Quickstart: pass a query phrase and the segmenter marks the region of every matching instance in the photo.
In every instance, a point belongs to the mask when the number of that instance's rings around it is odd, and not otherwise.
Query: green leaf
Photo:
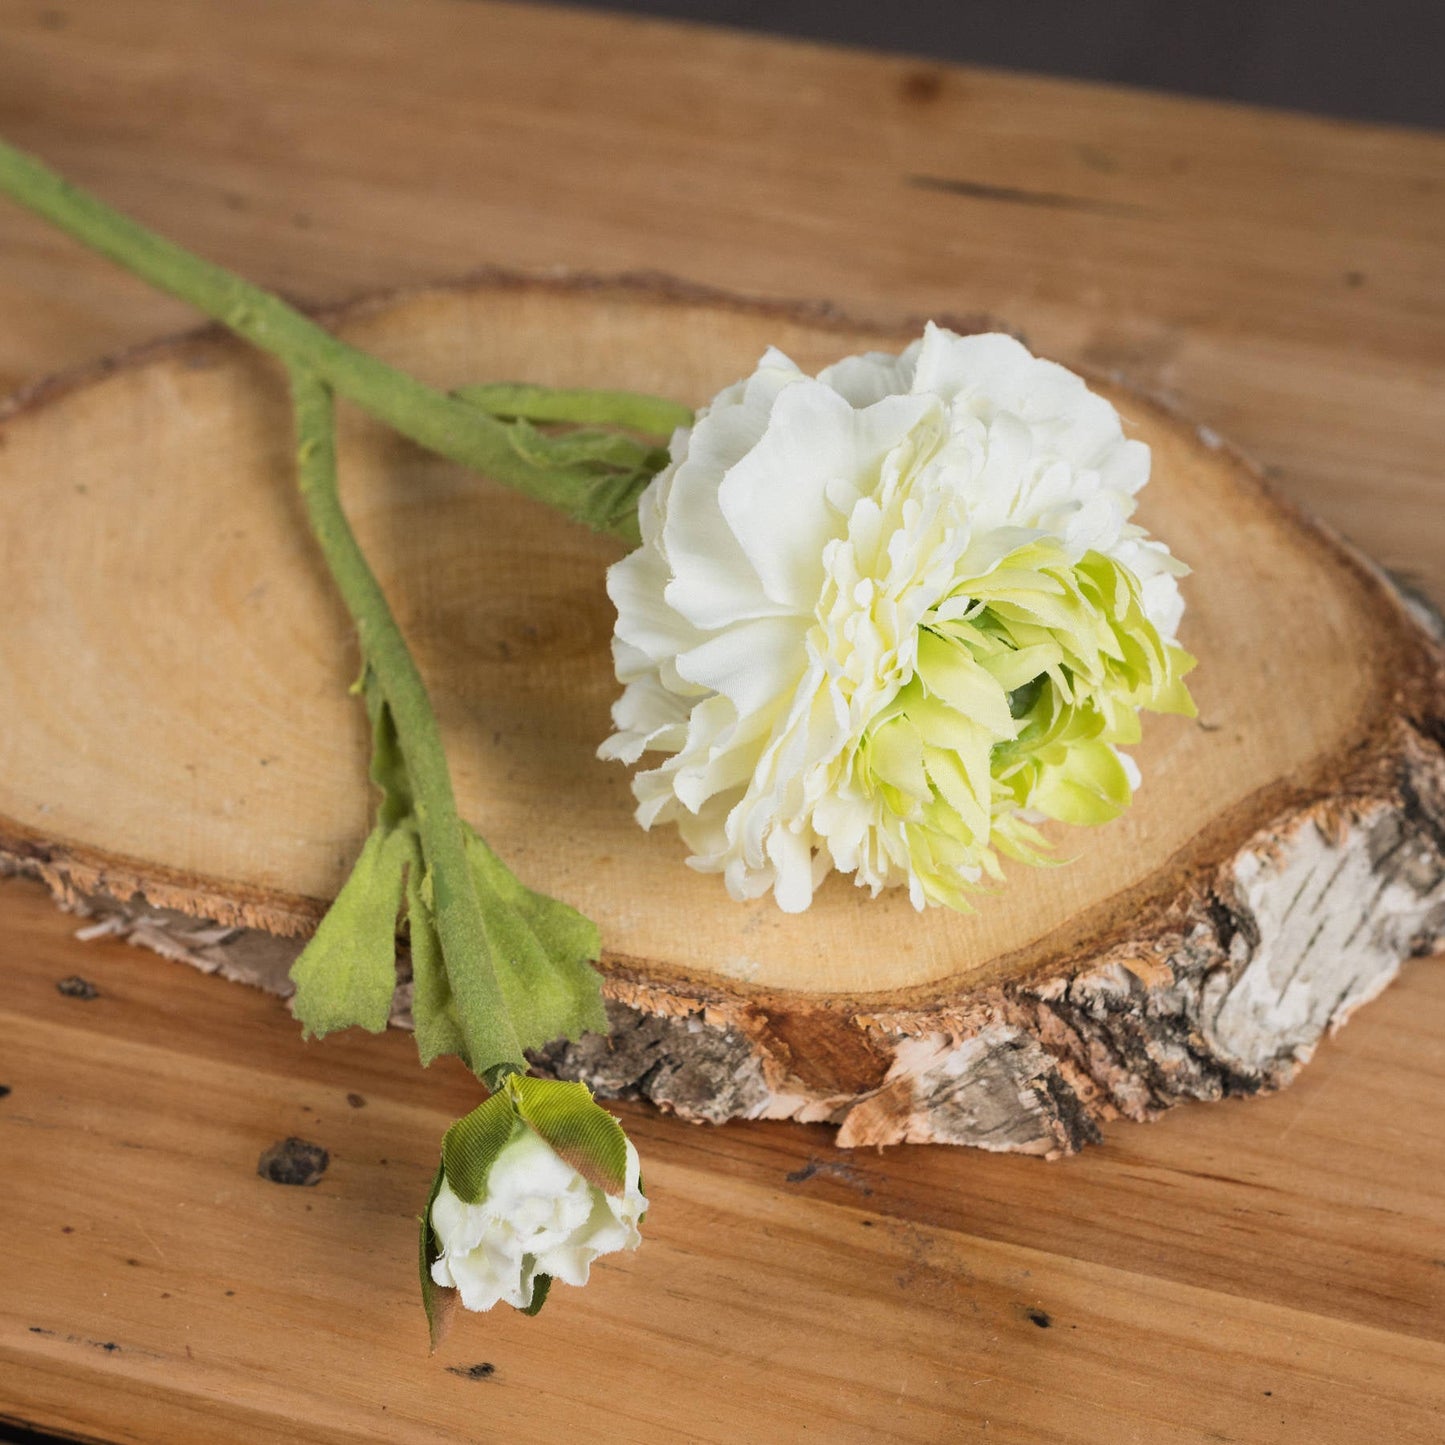
[[[321,1036],[356,1024],[374,1033],[386,1029],[395,985],[396,933],[405,872],[414,846],[408,832],[388,830],[380,824],[370,833],[348,879],[289,973],[296,990],[292,1009],[307,1036]]]
[[[456,1054],[471,1067],[465,1040],[456,1012],[455,1002],[445,966],[431,903],[426,895],[424,871],[418,866],[408,874],[407,895],[413,980],[412,1010],[417,1047],[424,1067],[441,1055]]]
[[[533,1286],[533,1293],[531,1302],[521,1313],[529,1317],[538,1315],[547,1300],[552,1282],[552,1276],[545,1274],[534,1275]]]
[[[595,531],[614,534],[633,547],[640,544],[641,534],[637,511],[640,497],[652,480],[652,473],[638,472],[595,475],[568,473],[567,478],[567,513],[571,518]]]
[[[593,1185],[617,1197],[625,1192],[627,1165],[627,1137],[618,1119],[595,1102],[586,1085],[514,1074],[506,1082],[506,1090],[515,1102],[516,1113],[567,1163]]]
[[[456,819],[459,846],[445,868],[429,866],[422,890],[441,944],[442,970],[450,1003],[450,1015],[458,1029],[463,1046],[457,1051],[473,1072],[484,1077],[493,1067],[510,1062],[519,1064],[525,1051],[514,1025],[510,1001],[502,985],[487,899],[475,886],[466,845],[468,829]]]
[[[1197,708],[1182,678],[1197,665],[1197,660],[1182,648],[1175,646],[1168,649],[1171,674],[1169,682],[1154,695],[1149,704],[1154,711],[1192,717],[1197,716]]]
[[[448,1326],[456,1301],[456,1291],[438,1285],[432,1277],[431,1267],[440,1254],[436,1246],[430,1219],[431,1212],[444,1178],[443,1166],[439,1165],[434,1176],[423,1211],[420,1217],[419,1258],[419,1270],[422,1300],[428,1324],[430,1353],[434,1353]]]
[[[526,888],[474,830],[466,829],[466,848],[481,907],[492,964],[522,1049],[538,1049],[560,1038],[576,1039],[586,1032],[607,1032],[608,1023],[601,996],[600,975],[589,965],[600,956],[600,933],[597,926],[571,906]]]
[[[641,539],[636,511],[641,493],[670,460],[668,449],[639,442],[626,432],[669,438],[675,429],[693,424],[692,410],[664,399],[633,393],[504,383],[462,388],[451,395],[490,415],[509,419],[504,436],[514,455],[536,475],[531,493],[562,508],[570,517],[596,530],[615,533],[635,545]],[[558,433],[540,433],[532,422],[572,424],[581,429]],[[623,431],[602,431],[599,427],[619,428]]]
[[[658,450],[623,433],[588,429],[581,429],[554,435],[541,432],[523,418],[508,425],[508,439],[514,450],[522,459],[538,467],[566,468],[577,467],[587,470],[617,470],[636,472],[647,466]],[[668,457],[664,451],[662,457],[664,466]]]
[[[498,1156],[519,1130],[525,1127],[519,1119],[510,1090],[503,1089],[494,1094],[450,1127],[444,1139],[442,1149],[442,1165],[445,1176],[453,1191],[466,1203],[477,1204],[485,1196],[487,1177]]]

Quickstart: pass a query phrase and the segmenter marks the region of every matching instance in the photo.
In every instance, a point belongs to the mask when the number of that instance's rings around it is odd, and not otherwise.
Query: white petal
[[[796,686],[807,666],[807,656],[803,645],[809,623],[807,618],[784,617],[749,621],[712,635],[704,642],[677,657],[676,666],[681,677],[727,696],[740,716],[747,717]]]
[[[913,393],[926,393],[949,400],[958,395],[981,395],[991,398],[1017,395],[1019,390],[1015,380],[1025,374],[1034,361],[1027,349],[1013,337],[997,332],[963,337],[930,323],[925,330],[912,387]]]
[[[530,1130],[523,1130],[504,1148],[492,1166],[487,1178],[487,1200],[498,1211],[505,1212],[513,1205],[532,1196],[561,1194],[579,1177],[576,1170],[559,1157],[541,1137]]]
[[[618,612],[615,636],[655,661],[697,644],[702,635],[694,625],[667,604],[664,593],[670,578],[668,566],[656,547],[643,546],[610,567],[607,573],[607,592]]]
[[[1142,786],[1142,775],[1136,762],[1132,756],[1116,748],[1115,753],[1123,769],[1131,791],[1136,791]]]
[[[766,594],[719,508],[718,478],[755,448],[767,428],[777,396],[802,375],[781,357],[770,353],[777,362],[752,375],[739,396],[700,415],[690,435],[687,459],[673,473],[660,542],[673,576],[666,589],[666,602],[690,621],[703,628],[721,627],[738,618],[772,615],[781,610]]]
[[[774,827],[767,837],[767,855],[778,872],[774,890],[779,907],[785,912],[795,913],[805,911],[811,904],[813,892],[813,879],[811,849],[807,840],[783,827]]]
[[[829,481],[851,476],[856,468],[852,408],[830,388],[804,378],[778,394],[768,426],[759,443],[724,476],[716,492],[721,513],[770,599],[790,611],[805,612],[815,604],[821,583],[822,551],[829,538],[843,532],[842,520],[826,497]]]
[[[464,1308],[476,1311],[487,1311],[503,1301],[517,1308],[525,1308],[530,1301],[530,1291],[524,1290],[521,1258],[482,1246],[462,1256],[445,1256],[434,1263],[431,1276],[440,1286],[457,1288]]]
[[[832,388],[855,408],[867,407],[887,397],[909,392],[916,366],[917,348],[916,344],[900,356],[879,352],[872,352],[845,358],[819,372],[817,379]]]

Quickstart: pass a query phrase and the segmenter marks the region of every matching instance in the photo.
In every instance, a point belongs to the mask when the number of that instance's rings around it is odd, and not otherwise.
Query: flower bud
[[[465,1309],[488,1310],[501,1301],[532,1314],[541,1307],[553,1277],[579,1287],[587,1282],[591,1263],[599,1255],[637,1247],[647,1199],[642,1195],[638,1154],[615,1118],[595,1103],[586,1086],[513,1074],[484,1103],[449,1129],[422,1229],[423,1281],[456,1290]]]

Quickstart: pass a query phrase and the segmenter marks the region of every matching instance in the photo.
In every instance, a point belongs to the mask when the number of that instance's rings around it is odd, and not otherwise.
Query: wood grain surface
[[[1376,584],[1263,492],[1237,460],[1137,396],[1113,390],[1129,435],[1151,446],[1154,473],[1138,519],[1192,565],[1182,640],[1202,662],[1192,681],[1201,718],[1147,717],[1136,756],[1149,783],[1116,826],[1047,832],[1066,870],[1008,867],[1009,885],[968,914],[937,907],[918,916],[901,888],[874,900],[839,874],[796,919],[767,898],[738,905],[716,879],[679,866],[687,850],[671,828],[637,829],[626,769],[596,759],[616,694],[604,569],[625,550],[506,490],[424,455],[348,407],[339,443],[347,507],[432,684],[463,812],[535,887],[564,898],[600,922],[608,952],[637,964],[782,990],[869,995],[874,1011],[895,1007],[914,986],[1020,972],[1091,908],[1169,868],[1180,852],[1281,781],[1339,770],[1417,672],[1434,673],[1417,631]],[[215,335],[176,345],[0,417],[0,484],[11,522],[0,550],[12,617],[0,650],[0,694],[12,699],[0,748],[0,849],[18,828],[135,878],[152,902],[287,934],[309,925],[339,889],[371,825],[367,726],[347,688],[359,665],[349,626],[306,533],[295,491],[284,381],[244,345]],[[659,392],[699,405],[776,344],[809,372],[851,353],[906,345],[912,329],[885,332],[633,288],[524,286],[504,283],[403,297],[340,323],[340,332],[371,353],[447,389],[486,377]],[[1242,837],[1278,811],[1266,801]]]
[[[304,1045],[275,1001],[113,943],[81,946],[36,884],[2,883],[0,1134],[6,1162],[0,1259],[0,1413],[108,1440],[145,1442],[577,1439],[830,1441],[1275,1442],[1435,1442],[1445,1397],[1445,1238],[1437,1195],[1445,1154],[1433,1091],[1445,1081],[1437,1021],[1445,1004],[1445,970],[1418,967],[1346,1031],[1288,1094],[1178,1113],[1161,1127],[1117,1126],[1100,1146],[1063,1165],[942,1148],[843,1153],[822,1127],[734,1124],[704,1131],[629,1105],[623,1116],[646,1161],[652,1208],[641,1252],[602,1261],[586,1291],[561,1291],[535,1321],[507,1313],[461,1319],[431,1361],[414,1292],[414,1217],[445,1124],[476,1097],[460,1067],[419,1072],[410,1040],[399,1034]],[[314,1188],[284,1187],[256,1177],[258,1155],[288,1135],[324,1145],[332,1161]],[[93,999],[56,989],[76,974],[95,987]],[[1416,1071],[1421,1086],[1401,1092],[1400,1070]]]
[[[1437,1104],[1445,1077],[1445,986],[1437,964],[1417,964],[1279,1099],[1185,1111],[1157,1128],[1110,1127],[1103,1147],[1059,1167],[939,1149],[835,1155],[821,1132],[762,1124],[702,1132],[639,1109],[628,1113],[658,1192],[650,1245],[538,1319],[465,1320],[437,1361],[425,1361],[412,1307],[408,1223],[444,1123],[474,1097],[461,1075],[419,1074],[407,1039],[302,1044],[275,1003],[112,944],[82,949],[32,884],[0,887],[0,1152],[0,1414],[111,1440],[502,1438],[535,1429],[636,1439],[1433,1441],[1445,1399],[1445,1278]],[[1059,358],[1123,373],[1251,450],[1284,488],[1442,599],[1445,143],[1438,138],[641,23],[455,0],[128,0],[128,4],[0,1],[0,130],[182,241],[313,303],[497,264],[599,271],[654,269],[756,295],[826,298],[857,315],[994,312]],[[8,388],[187,324],[191,318],[24,217],[0,212],[0,384]],[[258,1152],[292,1132],[328,1145],[335,1161],[315,1190],[283,1189],[253,1176]],[[101,989],[92,1001],[56,992],[75,973]]]
[[[1041,353],[1124,375],[1228,436],[1385,565],[1413,573],[1445,597],[1445,563],[1437,536],[1445,377],[1445,140],[1427,133],[1330,121],[1063,81],[995,74],[632,19],[453,0],[0,0],[0,129],[183,243],[311,303],[500,265],[543,269],[658,270],[745,294],[832,300],[855,315],[985,311],[1008,319]],[[36,223],[8,212],[0,220],[0,388],[185,327],[192,317]]]

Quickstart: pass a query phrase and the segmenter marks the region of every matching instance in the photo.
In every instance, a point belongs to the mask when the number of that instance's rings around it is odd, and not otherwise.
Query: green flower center
[[[915,672],[868,731],[854,760],[854,784],[875,802],[880,827],[906,856],[930,899],[967,908],[965,895],[983,877],[1001,878],[998,853],[1034,864],[1048,863],[1048,842],[1020,811],[1079,825],[1097,825],[1117,817],[1132,801],[1129,773],[1115,748],[1139,741],[1141,710],[1192,715],[1195,708],[1182,679],[1195,660],[1180,648],[1164,641],[1145,613],[1138,578],[1120,562],[1094,551],[1073,563],[1059,543],[1045,538],[1017,548],[982,576],[962,580],[919,626]]]

